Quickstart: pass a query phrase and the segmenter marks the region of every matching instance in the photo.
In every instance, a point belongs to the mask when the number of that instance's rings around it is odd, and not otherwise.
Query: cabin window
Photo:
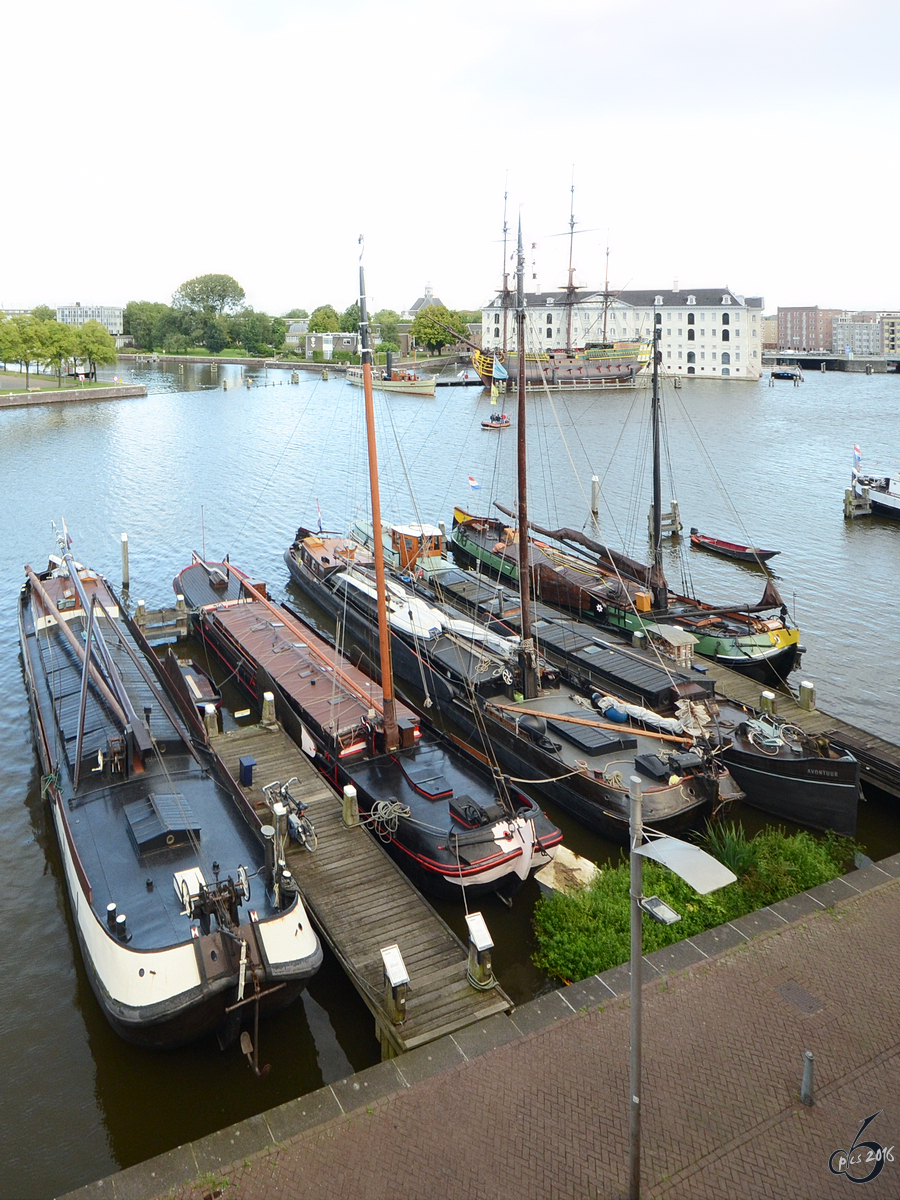
[[[721,361],[723,364],[730,363],[730,354],[724,351],[721,357]]]
[[[695,340],[695,330],[692,328],[688,328],[687,339],[691,341]]]
[[[722,324],[727,326],[730,322],[730,315],[727,313],[722,313]]]
[[[688,325],[695,325],[695,314],[690,312],[687,316],[687,321]]]
[[[726,342],[730,340],[730,333],[728,329],[722,329],[722,341]]]
[[[689,351],[687,355],[687,363],[694,363],[696,360],[695,351]]]

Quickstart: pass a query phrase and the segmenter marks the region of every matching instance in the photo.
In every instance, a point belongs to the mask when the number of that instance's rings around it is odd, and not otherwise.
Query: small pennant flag
[[[480,490],[481,486],[472,476],[468,476],[469,487],[473,490]]]
[[[318,499],[317,501],[318,525],[318,532],[322,533],[323,530],[322,517],[320,505]]]

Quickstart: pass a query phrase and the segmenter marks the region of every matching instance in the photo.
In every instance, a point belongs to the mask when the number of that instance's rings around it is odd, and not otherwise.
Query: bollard
[[[406,1008],[409,977],[398,944],[380,949],[383,961],[385,1003],[388,1017],[393,1024],[402,1024],[406,1018]]]
[[[122,588],[128,591],[130,582],[129,571],[129,555],[128,536],[126,532],[121,533],[122,553]]]
[[[343,787],[342,822],[346,828],[350,828],[357,827],[360,823],[357,796],[357,792],[354,786],[348,784]]]
[[[810,712],[815,711],[815,685],[809,681],[801,681],[799,688],[799,706],[803,709]]]
[[[276,722],[274,695],[272,692],[266,691],[263,695],[262,723],[270,725]]]
[[[760,695],[760,711],[771,715],[775,715],[775,702],[776,698],[774,693],[768,690],[763,690]]]
[[[646,632],[643,630],[634,630],[632,636],[632,643],[634,648],[640,650],[645,650],[647,647],[648,638]]]
[[[144,599],[140,599],[137,604],[134,615],[135,622],[139,627],[143,628],[146,623],[146,607]]]
[[[814,1102],[813,1097],[813,1077],[814,1057],[811,1051],[806,1051],[805,1053],[800,1097],[803,1104],[808,1106],[812,1106]]]
[[[496,986],[497,981],[492,972],[491,950],[493,949],[493,943],[482,914],[478,912],[466,915],[469,938],[469,948],[467,968],[467,980],[476,990],[487,991]]]
[[[187,637],[188,633],[188,612],[186,602],[183,594],[176,594],[176,624],[178,637]]]
[[[107,906],[107,927],[114,932],[117,915],[117,906],[115,902],[110,902]]]
[[[218,732],[217,711],[214,704],[206,704],[204,710],[204,723],[208,739],[213,738]]]
[[[274,838],[275,840],[275,830],[273,826],[268,824],[263,824],[260,829],[260,834],[263,839],[264,845],[266,884],[267,888],[274,883],[275,855]]]

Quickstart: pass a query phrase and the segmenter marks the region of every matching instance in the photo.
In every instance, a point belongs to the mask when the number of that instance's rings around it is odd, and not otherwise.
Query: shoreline
[[[112,400],[122,398],[142,397],[147,395],[147,387],[142,384],[121,384],[107,387],[76,387],[47,389],[25,392],[0,393],[0,408],[26,407],[72,401]]]

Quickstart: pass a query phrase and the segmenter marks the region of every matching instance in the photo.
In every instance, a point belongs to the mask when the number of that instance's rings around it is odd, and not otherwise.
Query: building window
[[[722,313],[722,324],[727,326],[730,322],[730,315],[727,313]]]
[[[499,324],[500,315],[498,311],[497,313],[494,314],[494,320],[495,324]]]
[[[696,297],[693,295],[688,295],[687,300],[687,305],[696,305]]]
[[[687,373],[690,374],[695,374],[696,370],[694,366],[688,366],[687,369]]]
[[[724,364],[730,363],[730,354],[724,351],[721,357],[721,362]]]
[[[730,340],[730,333],[728,329],[723,329],[722,334],[722,341],[724,342]]]
[[[654,302],[656,306],[661,306],[663,303],[663,299],[662,295],[657,295]]]
[[[672,356],[671,351],[672,350],[668,350],[667,353],[667,359],[671,359]]]
[[[728,367],[723,367],[721,373],[724,376],[729,376],[730,374],[730,368]]]
[[[682,352],[680,349],[678,352],[678,357],[679,361],[683,357]]]
[[[711,355],[712,361],[716,361],[717,355],[715,351],[713,351]]]
[[[548,313],[546,317],[546,320],[549,325],[552,321],[552,317],[554,316],[550,313]]]
[[[739,362],[740,360],[740,355],[739,353],[735,353],[734,360],[735,358],[735,362]]]
[[[701,360],[704,360],[705,358],[705,352],[701,350],[700,355]]]
[[[662,317],[661,313],[656,313],[655,318],[655,324],[661,325],[662,321]]]
[[[689,340],[695,340],[695,331],[692,327],[688,329],[687,338]]]
[[[687,317],[687,321],[688,325],[695,325],[695,313],[690,313]]]
[[[687,354],[687,363],[695,363],[696,359],[694,351],[689,351]]]
[[[731,304],[731,297],[728,293],[722,296],[722,304]]]

